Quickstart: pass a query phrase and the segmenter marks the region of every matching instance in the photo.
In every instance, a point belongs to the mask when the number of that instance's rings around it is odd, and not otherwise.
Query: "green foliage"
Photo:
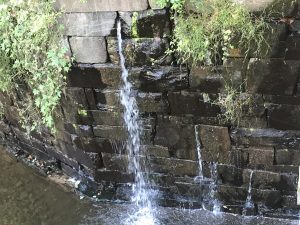
[[[267,39],[265,33],[272,30],[265,20],[265,16],[255,16],[241,5],[235,3],[231,0],[167,0],[157,0],[157,3],[164,7],[170,4],[173,11],[175,24],[173,39],[171,43],[171,53],[176,53],[180,59],[180,63],[189,62],[192,64],[197,63],[206,64],[215,64],[224,60],[228,57],[233,49],[240,49],[246,56],[251,53],[251,55],[258,56],[265,55],[269,48]]]
[[[53,9],[54,0],[3,0],[0,6],[0,90],[8,93],[13,92],[14,88],[18,89],[21,85],[26,87],[31,92],[26,98],[26,102],[18,106],[23,119],[23,124],[30,124],[30,129],[34,129],[43,124],[50,128],[54,128],[54,111],[60,100],[65,82],[65,73],[70,69],[70,59],[66,55],[67,48],[62,47],[62,27],[58,24],[57,19],[61,14]],[[35,119],[41,116],[41,121]]]

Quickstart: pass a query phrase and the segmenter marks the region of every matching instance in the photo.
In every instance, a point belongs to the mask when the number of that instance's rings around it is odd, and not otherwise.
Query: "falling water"
[[[254,205],[252,201],[252,184],[253,170],[251,170],[249,181],[249,184],[247,197],[244,207],[243,211],[243,215],[246,215],[247,213],[247,209],[253,209]]]
[[[153,211],[149,193],[146,188],[148,181],[147,177],[143,176],[140,159],[141,152],[141,137],[142,133],[141,129],[141,125],[139,121],[139,109],[138,109],[134,91],[133,90],[132,85],[128,79],[128,71],[125,65],[125,58],[122,51],[122,41],[123,43],[121,32],[121,23],[122,22],[118,21],[117,29],[118,39],[118,47],[119,53],[122,72],[122,77],[123,85],[121,88],[120,97],[122,106],[124,107],[124,119],[129,135],[127,143],[127,147],[129,158],[129,170],[134,174],[135,178],[135,183],[132,188],[133,194],[132,201],[137,205],[138,209],[137,213],[129,218],[126,224],[143,225],[151,225],[155,224],[153,215]]]
[[[196,176],[197,181],[199,178],[200,183],[202,182],[203,178],[203,169],[202,162],[201,149],[201,145],[199,137],[198,125],[195,125],[194,129],[195,131],[196,145],[198,161],[198,167],[199,173],[197,178]]]
[[[213,213],[215,214],[219,214],[221,211],[221,204],[219,200],[218,200],[216,196],[217,190],[217,163],[215,162],[214,161],[211,165],[211,179],[212,179],[210,187],[211,192],[210,193],[211,200],[213,204]]]

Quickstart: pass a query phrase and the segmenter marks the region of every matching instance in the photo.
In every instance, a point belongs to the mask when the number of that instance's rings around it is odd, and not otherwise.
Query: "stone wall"
[[[116,28],[116,21],[121,19],[124,41],[123,46],[130,78],[137,93],[137,100],[143,123],[143,154],[155,186],[160,193],[160,204],[171,206],[188,206],[199,207],[200,197],[209,190],[209,185],[200,186],[194,178],[198,176],[198,158],[196,146],[196,133],[201,143],[202,159],[204,163],[204,176],[211,177],[210,162],[217,162],[217,196],[224,206],[223,210],[240,214],[247,197],[250,173],[254,170],[252,183],[253,189],[253,200],[256,205],[256,212],[268,216],[288,217],[298,213],[296,198],[298,171],[300,164],[300,86],[299,82],[300,68],[300,23],[298,19],[290,26],[280,23],[274,25],[276,29],[279,39],[272,44],[272,51],[267,59],[256,59],[252,58],[247,61],[234,55],[224,66],[213,70],[201,67],[188,68],[173,64],[174,58],[164,55],[169,45],[172,24],[167,10],[158,8],[152,1],[142,0],[89,0],[85,3],[72,0],[58,0],[55,7],[64,8],[65,12],[61,19],[65,26],[65,44],[70,49],[69,54],[75,57],[75,63],[67,77],[68,86],[63,97],[56,124],[58,129],[54,137],[46,129],[43,133],[32,132],[28,135],[20,126],[14,101],[22,101],[21,97],[13,100],[0,96],[7,104],[5,120],[1,122],[1,137],[5,143],[46,160],[55,159],[63,171],[72,176],[82,176],[89,184],[106,198],[128,200],[128,195],[133,177],[127,170],[128,158],[126,154],[125,143],[127,135],[122,118],[122,109],[119,99],[119,90],[121,83],[121,74],[117,49]],[[255,103],[244,110],[238,128],[220,120],[221,109],[215,104],[206,101],[207,95],[213,100],[224,91],[225,81],[219,73],[228,74],[234,74],[232,81],[255,99]],[[132,18],[137,11],[137,17],[134,24]],[[294,14],[298,10],[291,10]]]

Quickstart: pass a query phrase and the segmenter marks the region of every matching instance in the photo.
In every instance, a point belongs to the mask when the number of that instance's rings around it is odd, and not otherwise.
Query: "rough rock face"
[[[75,57],[75,62],[67,77],[67,87],[61,101],[61,105],[57,110],[57,131],[54,136],[44,128],[41,133],[31,132],[28,136],[20,125],[16,105],[21,95],[11,99],[1,92],[0,101],[7,105],[5,112],[5,120],[0,122],[0,134],[2,142],[10,146],[35,155],[44,160],[55,160],[64,172],[72,176],[83,173],[88,186],[101,191],[106,198],[128,200],[129,183],[134,182],[134,176],[128,171],[128,152],[126,148],[127,130],[123,121],[123,109],[120,102],[121,71],[117,49],[116,28],[117,19],[122,20],[123,46],[130,80],[136,93],[137,102],[140,112],[140,120],[143,124],[142,151],[140,156],[145,162],[143,166],[151,179],[154,188],[160,193],[158,201],[161,205],[176,206],[193,204],[193,207],[201,207],[201,201],[211,190],[211,183],[205,181],[201,186],[196,178],[200,174],[197,147],[201,148],[204,176],[213,180],[212,162],[217,162],[215,178],[217,197],[224,205],[223,211],[241,213],[247,196],[251,171],[253,175],[251,183],[253,187],[252,197],[255,207],[252,213],[259,213],[266,216],[293,218],[299,212],[296,202],[297,181],[300,162],[300,85],[299,81],[300,63],[300,38],[298,21],[291,28],[281,23],[278,41],[271,43],[274,53],[271,58],[245,60],[235,55],[222,65],[216,68],[195,66],[191,68],[172,64],[173,56],[164,56],[169,46],[171,25],[167,9],[158,9],[153,1],[141,0],[136,1],[130,0],[115,1],[101,0],[88,0],[86,4],[71,0],[57,0],[57,6],[66,8],[66,12],[62,19],[66,27],[65,45],[69,48],[69,54]],[[215,103],[219,96],[224,93],[225,87],[228,82],[246,91],[244,98],[251,97],[254,101],[243,107],[239,128],[222,120],[223,109]],[[248,1],[247,4],[260,3],[257,1]]]

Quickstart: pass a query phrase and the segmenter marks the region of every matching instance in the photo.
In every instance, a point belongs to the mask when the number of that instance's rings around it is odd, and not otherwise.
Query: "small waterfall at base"
[[[197,151],[198,165],[198,171],[199,169],[198,176],[194,179],[199,180],[200,183],[200,185],[203,180],[203,167],[202,162],[201,149],[201,145],[199,136],[198,125],[195,125],[194,129],[195,131],[196,147]]]
[[[248,210],[250,210],[254,209],[254,205],[252,201],[252,182],[253,174],[253,170],[251,170],[249,180],[248,192],[247,197],[243,210],[242,214],[245,216],[248,214]]]
[[[210,193],[211,200],[213,204],[213,212],[215,215],[220,213],[221,211],[221,205],[220,201],[216,198],[217,188],[217,165],[219,165],[215,162],[214,161],[211,165],[211,179],[212,179],[210,187],[211,192]]]
[[[120,94],[121,103],[124,108],[124,112],[123,116],[128,132],[127,149],[129,157],[129,170],[134,174],[135,178],[135,182],[132,187],[133,195],[132,200],[138,208],[138,210],[135,215],[131,216],[125,223],[129,225],[152,225],[156,224],[153,214],[153,209],[150,197],[150,192],[146,188],[148,183],[148,179],[145,174],[142,173],[141,160],[141,138],[142,132],[141,127],[142,127],[139,121],[139,111],[136,100],[135,95],[133,91],[132,85],[128,79],[129,72],[126,68],[125,63],[125,58],[123,54],[122,46],[121,21],[119,20],[117,25],[118,47],[119,54],[121,67],[122,71],[122,79],[123,83]]]
[[[198,162],[198,168],[199,172],[197,177],[195,177],[195,181],[199,182],[200,186],[205,185],[204,183],[210,182],[209,183],[209,194],[208,198],[203,198],[209,201],[209,205],[211,206],[212,204],[212,209],[214,214],[217,214],[221,212],[221,204],[219,200],[216,197],[217,189],[216,191],[217,185],[217,163],[215,162],[214,161],[211,165],[211,179],[204,177],[203,172],[203,163],[201,151],[201,144],[199,134],[199,125],[195,125],[194,128],[195,134],[196,146]],[[202,202],[202,205],[203,209],[206,209],[204,202]]]

